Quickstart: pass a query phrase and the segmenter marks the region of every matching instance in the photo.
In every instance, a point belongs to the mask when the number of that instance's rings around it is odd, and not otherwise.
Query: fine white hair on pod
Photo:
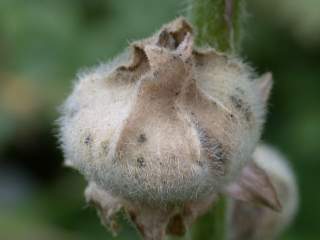
[[[232,197],[255,201],[259,198],[261,203],[275,210],[280,206],[275,192],[264,172],[252,163],[252,155],[260,139],[265,117],[267,101],[272,85],[272,76],[268,74],[258,77],[247,63],[211,48],[201,49],[194,46],[192,26],[183,18],[179,18],[163,27],[151,37],[131,43],[128,50],[112,61],[78,75],[72,92],[62,107],[59,123],[59,137],[65,157],[65,164],[81,172],[90,183],[86,193],[88,201],[94,203],[102,214],[113,215],[120,206],[124,207],[141,233],[151,240],[155,236],[164,236],[166,225],[175,226],[177,220],[182,227],[189,224],[199,215],[198,208],[202,212],[210,206],[219,194],[226,192]],[[248,186],[247,178],[260,178],[264,190],[259,192],[259,185]],[[110,217],[102,219],[105,225],[113,225]],[[162,229],[155,229],[155,220],[162,224]],[[252,186],[250,194],[242,194]],[[242,185],[233,184],[238,180]]]

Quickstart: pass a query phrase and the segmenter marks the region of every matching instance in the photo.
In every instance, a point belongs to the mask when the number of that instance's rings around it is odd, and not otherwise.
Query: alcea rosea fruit
[[[192,28],[184,19],[179,18],[163,28],[151,37],[131,44],[130,49],[110,63],[80,75],[72,93],[63,106],[60,122],[61,141],[67,164],[83,173],[90,183],[86,193],[87,200],[98,206],[104,223],[114,230],[113,214],[122,207],[126,209],[145,239],[162,239],[166,231],[175,234],[184,232],[185,227],[189,225],[214,202],[218,194],[227,194],[245,201],[255,201],[276,209],[280,207],[275,191],[263,170],[248,177],[258,183],[254,186],[237,182],[244,169],[257,169],[252,160],[252,154],[259,140],[265,116],[265,108],[272,82],[270,73],[258,78],[249,66],[238,59],[218,52],[211,48],[198,49],[194,46]]]

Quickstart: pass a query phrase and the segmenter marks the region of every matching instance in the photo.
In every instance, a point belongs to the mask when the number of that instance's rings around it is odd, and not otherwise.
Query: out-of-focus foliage
[[[296,37],[301,44],[307,47],[315,47],[319,45],[320,37],[320,0],[267,0],[269,1],[261,0],[251,0],[253,4],[257,5],[264,13],[260,13],[265,15],[273,16],[275,21],[280,25],[285,28],[289,29],[294,37]]]
[[[0,239],[59,239],[63,240],[84,239],[111,239],[111,235],[105,231],[99,222],[94,210],[86,206],[83,197],[84,181],[80,175],[70,170],[61,167],[62,159],[54,133],[54,120],[58,117],[57,108],[70,91],[77,70],[97,64],[102,61],[107,61],[125,48],[128,42],[148,35],[176,16],[184,14],[187,8],[186,0],[137,0],[133,1],[117,0],[0,0]],[[249,5],[249,13],[243,55],[259,72],[272,71],[275,79],[274,91],[271,100],[269,117],[264,136],[265,140],[277,146],[289,157],[297,174],[301,191],[301,203],[300,212],[295,222],[283,239],[288,240],[306,239],[311,240],[319,239],[320,235],[318,224],[320,217],[320,194],[317,186],[320,181],[320,146],[318,140],[320,136],[320,61],[320,3],[316,0],[269,0],[250,0]],[[118,239],[137,239],[137,235],[126,219],[122,219],[124,227]]]

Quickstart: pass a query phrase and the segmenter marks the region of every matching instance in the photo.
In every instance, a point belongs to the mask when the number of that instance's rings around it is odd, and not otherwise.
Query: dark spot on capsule
[[[93,139],[91,135],[92,134],[88,134],[85,138],[84,143],[86,145],[91,145],[93,141]]]
[[[203,167],[203,162],[201,161],[197,161],[197,164],[201,167]]]
[[[222,145],[222,144],[218,142],[218,141],[211,138],[202,138],[201,142],[207,153],[208,159],[212,161],[212,162],[217,161],[224,163],[226,161],[225,156],[226,158],[226,154]]]
[[[147,141],[146,135],[144,134],[140,134],[138,138],[138,142],[141,143],[143,143]]]
[[[250,109],[250,106],[243,101],[242,99],[237,96],[231,96],[230,98],[232,103],[236,109],[244,114],[246,121],[251,121],[252,115],[252,113]]]
[[[236,96],[231,96],[230,99],[231,97],[231,101],[235,108],[239,110],[241,110],[243,107],[243,100],[240,98]]]
[[[228,162],[229,156],[228,152],[222,143],[218,141],[215,137],[211,136],[210,135],[207,130],[204,129],[199,126],[199,123],[197,123],[196,126],[199,135],[199,139],[202,147],[206,154],[209,161],[208,163],[210,167],[210,168],[214,169],[214,172],[219,175],[225,175]]]
[[[142,157],[138,157],[137,159],[138,167],[141,168],[146,166],[145,159]]]
[[[174,95],[178,96],[180,93],[180,91],[178,91],[174,93],[176,94]]]
[[[211,160],[210,163],[210,167],[219,175],[225,175],[226,173],[226,169],[229,157],[228,151],[225,148],[222,144],[216,141],[217,142],[213,142],[211,146],[207,150],[208,159]]]
[[[187,59],[185,63],[189,65],[193,65],[191,64],[193,63],[191,58]]]
[[[223,148],[222,144],[217,142],[218,143],[215,143],[213,148],[212,150],[214,153],[215,158],[220,161],[223,162],[225,161],[225,152]]]

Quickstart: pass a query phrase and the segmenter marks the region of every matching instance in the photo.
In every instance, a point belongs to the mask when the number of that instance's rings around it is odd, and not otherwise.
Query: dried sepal
[[[86,202],[90,205],[96,208],[102,224],[109,230],[110,230],[113,235],[116,236],[119,228],[119,226],[116,220],[117,215],[123,207],[123,205],[120,199],[118,199],[102,189],[98,187],[95,183],[91,182],[87,187],[85,191],[85,194]]]
[[[240,176],[234,183],[230,184],[227,188],[227,194],[233,198],[240,201],[249,202],[262,205],[268,207],[273,210],[277,211],[281,211],[281,205],[278,199],[277,193],[268,176],[263,169],[262,169],[253,162],[244,168]]]

